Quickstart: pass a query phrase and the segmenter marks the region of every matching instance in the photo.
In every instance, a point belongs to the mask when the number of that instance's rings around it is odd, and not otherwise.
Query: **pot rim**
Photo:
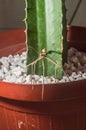
[[[29,84],[23,84],[11,83],[0,81],[0,96],[6,98],[16,100],[26,101],[33,102],[40,102],[40,101],[44,102],[48,102],[63,101],[72,100],[86,97],[86,79],[84,79],[82,80],[74,81],[61,83],[60,81],[60,83],[44,84],[45,85],[41,84],[33,84],[35,85]]]

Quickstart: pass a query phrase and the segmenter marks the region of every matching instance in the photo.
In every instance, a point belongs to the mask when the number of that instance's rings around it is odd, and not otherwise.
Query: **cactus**
[[[67,59],[67,51],[66,32],[66,13],[65,4],[65,0],[26,0],[26,37],[27,55],[27,59],[28,73],[31,74],[35,74],[47,76],[54,76],[60,78],[62,77],[63,71],[63,65],[64,63]]]

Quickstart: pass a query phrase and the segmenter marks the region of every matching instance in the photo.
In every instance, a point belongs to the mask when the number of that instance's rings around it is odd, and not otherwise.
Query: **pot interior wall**
[[[69,47],[74,47],[81,51],[85,51],[86,53],[86,27],[72,26],[67,26],[67,40]]]

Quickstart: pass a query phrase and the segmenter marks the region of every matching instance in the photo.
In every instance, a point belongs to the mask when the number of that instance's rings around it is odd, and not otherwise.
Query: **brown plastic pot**
[[[38,84],[40,85],[33,84],[35,85],[20,84],[12,83],[8,83],[1,81],[0,82],[0,130],[86,130],[86,80],[81,80],[79,81],[70,82],[62,83],[48,84],[44,85]],[[0,35],[0,56],[11,54],[16,54],[14,53],[20,52],[25,48],[25,44],[24,42],[25,36],[23,30],[23,29],[19,30],[16,30],[1,34]]]

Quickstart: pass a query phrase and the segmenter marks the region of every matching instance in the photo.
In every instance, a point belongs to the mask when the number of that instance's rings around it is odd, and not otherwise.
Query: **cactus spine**
[[[26,36],[27,54],[28,74],[35,73],[41,75],[55,76],[59,78],[63,77],[62,76],[63,70],[63,62],[67,61],[66,60],[67,49],[66,40],[66,19],[65,4],[65,0],[26,0]]]

